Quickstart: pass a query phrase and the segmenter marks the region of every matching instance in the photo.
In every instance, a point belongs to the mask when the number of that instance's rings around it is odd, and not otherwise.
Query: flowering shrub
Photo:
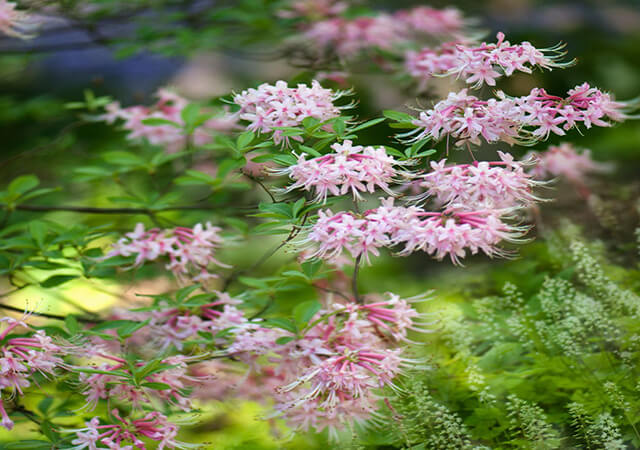
[[[117,150],[102,151],[72,168],[74,184],[107,186],[113,206],[82,206],[40,203],[57,189],[39,187],[36,175],[15,176],[0,194],[4,217],[1,230],[0,267],[11,287],[9,295],[35,285],[57,294],[74,281],[129,284],[139,301],[128,298],[118,307],[95,311],[87,298],[69,315],[53,314],[36,305],[0,305],[17,316],[0,320],[0,412],[4,429],[28,420],[39,430],[35,448],[190,448],[178,432],[214,400],[242,398],[264,402],[268,415],[296,432],[325,432],[333,443],[386,421],[393,424],[391,445],[436,448],[471,448],[473,419],[464,419],[434,399],[421,379],[432,363],[416,345],[426,332],[444,332],[425,314],[427,299],[435,295],[364,292],[358,276],[386,255],[408,257],[422,251],[442,264],[462,265],[471,254],[502,258],[517,254],[517,246],[530,238],[547,178],[564,176],[585,194],[586,175],[603,167],[566,143],[519,159],[517,146],[530,146],[560,136],[629,119],[633,106],[584,82],[560,98],[538,87],[516,98],[499,89],[491,99],[471,90],[494,85],[517,72],[567,67],[560,46],[541,51],[528,42],[512,44],[499,32],[495,44],[479,43],[459,10],[421,7],[395,12],[358,15],[343,1],[282,1],[268,19],[292,31],[281,45],[300,45],[318,60],[333,61],[347,77],[359,58],[371,57],[381,72],[409,73],[423,84],[436,75],[469,85],[413,115],[391,109],[374,118],[356,117],[357,91],[333,89],[315,65],[295,83],[282,80],[228,94],[219,102],[195,102],[161,88],[153,105],[122,106],[110,98],[85,94],[85,101],[68,104],[84,122],[126,132]],[[484,342],[463,341],[459,352],[469,374],[479,373],[476,355],[489,348],[496,354],[512,342],[487,342],[482,333],[519,342],[518,352],[536,349],[535,357],[562,351],[577,368],[581,347],[597,351],[589,336],[590,331],[616,332],[611,324],[625,313],[637,314],[637,298],[580,261],[581,249],[574,245],[572,258],[597,299],[580,294],[563,281],[547,280],[536,298],[543,311],[529,311],[516,293],[498,301],[511,304],[506,317],[489,316],[487,301],[478,301],[477,315],[485,325],[464,325]],[[524,438],[526,442],[560,442],[542,409],[513,394],[500,405],[485,392],[482,375],[468,375],[485,412],[498,426],[492,445]],[[619,436],[614,418],[585,409],[585,399],[575,398],[565,413],[588,424],[583,440],[602,446],[638,440]],[[0,31],[20,37],[30,13],[0,0]],[[45,213],[113,215],[116,219],[64,225]],[[385,131],[385,124],[404,131],[379,143],[365,144],[367,130]],[[478,145],[508,143],[513,153],[490,147],[491,160],[477,161]],[[619,409],[627,408],[614,383],[609,390]],[[417,426],[421,416],[434,423],[428,436]],[[275,267],[272,260],[284,253],[295,256]],[[243,14],[219,14],[233,25]],[[34,407],[30,394],[46,397]],[[558,305],[565,293],[575,302]],[[613,318],[605,314],[604,305],[616,312]],[[150,286],[140,282],[155,275]]]

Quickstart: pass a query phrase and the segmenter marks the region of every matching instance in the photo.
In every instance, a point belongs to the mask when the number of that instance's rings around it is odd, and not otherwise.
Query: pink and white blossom
[[[31,329],[24,322],[8,317],[3,317],[0,321],[7,324],[0,334],[0,390],[0,411],[1,425],[10,430],[12,429],[14,424],[4,407],[3,398],[8,390],[10,397],[24,395],[24,390],[33,384],[32,376],[37,373],[46,376],[53,376],[55,369],[63,364],[62,356],[67,352],[62,346],[57,344],[42,330],[33,331],[31,335],[25,336],[21,333],[15,336],[11,335],[19,328]]]
[[[303,120],[309,117],[324,121],[340,116],[340,109],[332,103],[343,95],[322,87],[319,82],[314,80],[311,85],[299,84],[295,87],[291,87],[284,81],[279,81],[272,85],[265,83],[256,88],[252,88],[235,95],[233,101],[241,108],[237,114],[240,119],[249,122],[247,129],[258,133],[271,133],[275,144],[288,143],[288,137],[283,136],[283,131],[275,128],[282,127],[296,127],[301,125]],[[294,136],[293,140],[299,140],[300,136]]]
[[[419,52],[408,52],[406,59],[407,69],[411,75],[423,82],[434,76],[454,75],[477,88],[485,84],[495,86],[497,79],[503,76],[510,76],[517,71],[531,74],[533,68],[538,67],[551,70],[552,68],[565,67],[573,62],[563,63],[559,61],[565,54],[560,50],[564,47],[560,45],[547,49],[537,49],[530,43],[525,41],[519,44],[513,44],[505,40],[504,34],[500,32],[497,36],[497,43],[492,44],[483,43],[477,46],[460,42],[454,42],[446,43],[435,49],[426,48]]]
[[[534,157],[535,163],[530,170],[530,174],[537,179],[547,179],[553,177],[563,176],[571,181],[584,183],[589,175],[593,173],[604,172],[608,171],[612,166],[595,161],[591,157],[591,151],[587,149],[578,149],[570,143],[562,143],[556,146],[551,146],[542,152],[530,152],[528,157]]]
[[[299,188],[309,191],[315,191],[315,201],[325,201],[329,194],[336,196],[352,193],[354,199],[361,199],[360,192],[366,192],[373,193],[377,187],[392,195],[389,185],[394,179],[397,173],[394,166],[403,164],[387,154],[384,147],[360,146],[354,146],[349,139],[341,143],[335,143],[331,147],[335,152],[307,160],[304,153],[299,156],[297,163],[275,173],[286,174],[295,182],[284,191],[289,192]]]
[[[387,247],[404,246],[398,255],[405,256],[419,250],[429,254],[440,260],[448,256],[455,265],[469,253],[475,254],[481,251],[490,256],[503,256],[508,254],[498,246],[502,241],[519,242],[528,228],[508,224],[502,218],[510,215],[510,210],[488,209],[469,211],[462,207],[454,205],[443,212],[428,212],[421,208],[394,206],[392,198],[383,201],[382,206],[359,215],[348,212],[334,214],[329,210],[319,212],[317,221],[303,242],[317,249],[309,256],[330,260],[341,255],[344,250],[354,258],[362,256],[369,263],[370,254],[378,257],[380,248]]]
[[[219,233],[222,229],[212,226],[208,221],[205,225],[197,224],[193,228],[179,227],[169,230],[162,230],[155,227],[147,231],[142,223],[138,223],[133,232],[128,233],[116,243],[106,257],[121,256],[127,257],[136,255],[133,267],[137,267],[148,261],[153,261],[161,257],[168,257],[169,261],[165,267],[171,271],[181,280],[190,277],[196,281],[218,276],[208,271],[211,264],[226,268],[231,267],[220,262],[214,257],[215,251],[224,242]]]
[[[38,24],[34,18],[27,12],[17,9],[17,3],[5,0],[0,0],[0,31],[6,35],[17,38],[26,39],[34,37],[34,31]]]
[[[513,157],[508,153],[498,152],[502,160],[490,162],[485,161],[469,164],[447,165],[445,159],[438,162],[433,161],[430,163],[432,171],[419,177],[419,186],[427,191],[417,197],[420,199],[433,198],[441,205],[457,205],[466,209],[503,209],[529,205],[541,200],[532,193],[534,188],[541,183],[537,181],[525,171],[523,163],[514,161]]]
[[[228,132],[238,128],[237,119],[234,115],[224,112],[219,116],[209,118],[194,130],[193,135],[189,138],[185,134],[182,128],[184,121],[181,114],[184,108],[189,105],[189,101],[175,93],[166,89],[160,89],[156,94],[158,101],[150,106],[142,106],[138,105],[124,108],[116,101],[105,106],[106,113],[99,118],[110,124],[121,121],[123,128],[129,132],[126,139],[133,140],[146,139],[150,144],[166,146],[169,151],[178,151],[188,145],[188,139],[195,145],[202,146],[212,141],[212,132]],[[175,124],[146,125],[143,121],[147,119],[159,119],[172,122]]]
[[[106,448],[111,449],[143,449],[147,448],[144,440],[148,439],[155,442],[158,449],[178,449],[195,448],[196,446],[177,441],[178,426],[170,422],[166,416],[158,412],[150,412],[139,418],[123,417],[116,408],[110,411],[113,420],[109,423],[102,423],[98,417],[92,418],[89,422],[85,422],[85,428],[66,430],[67,433],[75,433],[75,438],[70,442],[74,445],[73,450],[89,450]]]
[[[624,120],[628,106],[621,102],[614,101],[610,94],[605,93],[585,83],[568,91],[568,96],[564,98],[550,95],[543,89],[535,88],[526,96],[512,98],[507,96],[502,92],[498,92],[497,98],[483,100],[468,94],[466,88],[457,93],[450,93],[447,98],[435,104],[432,109],[419,112],[419,117],[412,122],[418,129],[408,135],[414,135],[414,140],[429,139],[437,141],[445,137],[455,139],[457,146],[468,144],[480,145],[483,140],[489,143],[504,142],[510,144],[531,144],[548,138],[550,134],[563,135],[569,130],[582,124],[587,128],[594,126],[611,126],[611,123]]]

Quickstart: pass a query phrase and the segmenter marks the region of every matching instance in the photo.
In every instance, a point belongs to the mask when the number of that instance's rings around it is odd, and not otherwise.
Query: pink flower
[[[141,266],[145,261],[152,261],[162,256],[166,256],[170,259],[166,267],[170,270],[180,279],[190,275],[199,279],[203,279],[203,273],[212,276],[217,276],[208,272],[208,267],[211,263],[221,267],[229,268],[229,266],[218,261],[214,256],[214,251],[222,245],[223,240],[219,233],[222,229],[213,226],[208,222],[204,225],[196,224],[193,229],[182,227],[177,227],[172,230],[161,230],[156,228],[146,231],[142,223],[138,223],[134,231],[126,235],[113,245],[113,250],[107,254],[106,258],[118,255],[126,257],[136,255],[136,259],[133,267]]]
[[[544,89],[534,88],[529,95],[510,99],[502,92],[498,91],[498,97],[485,101],[467,94],[466,88],[457,93],[450,93],[446,99],[436,103],[432,109],[421,111],[419,117],[412,123],[417,127],[415,131],[406,135],[414,135],[413,140],[429,139],[437,141],[445,137],[455,138],[457,147],[468,143],[479,145],[483,140],[489,143],[499,142],[529,144],[548,138],[550,133],[564,135],[566,131],[582,123],[588,128],[594,125],[601,126],[610,126],[611,122],[624,120],[628,105],[613,101],[610,95],[590,86],[586,83],[569,91],[567,99],[547,94]]]
[[[362,16],[351,19],[337,17],[315,22],[304,34],[305,38],[325,51],[334,51],[339,57],[346,58],[352,57],[364,51],[375,49],[391,50],[421,35],[439,36],[446,35],[458,35],[462,29],[464,23],[459,11],[451,8],[441,10],[425,7],[418,7],[410,10],[400,11],[393,15],[385,14],[379,14],[371,16]]]
[[[474,254],[481,250],[489,256],[507,254],[497,246],[501,241],[518,242],[528,228],[509,225],[502,220],[502,216],[509,216],[509,210],[487,209],[468,211],[461,207],[453,207],[444,212],[427,212],[417,207],[405,207],[393,206],[393,199],[387,199],[380,208],[368,211],[359,217],[345,211],[334,215],[329,211],[318,211],[319,218],[303,242],[317,247],[316,251],[308,256],[331,260],[337,257],[346,249],[353,257],[363,256],[365,261],[369,261],[369,254],[379,256],[379,248],[400,245],[405,246],[398,254],[405,256],[418,250],[422,250],[440,260],[448,255],[455,265],[469,252]]]
[[[234,96],[234,103],[240,106],[240,110],[237,114],[239,118],[249,122],[247,129],[253,131],[261,133],[272,133],[273,140],[277,144],[283,142],[288,145],[288,137],[283,136],[283,131],[275,128],[282,127],[295,127],[300,126],[305,118],[311,117],[324,121],[340,116],[340,109],[332,103],[342,96],[342,93],[335,93],[328,89],[323,89],[319,82],[314,80],[310,86],[301,83],[296,87],[289,87],[285,81],[278,81],[275,85],[263,84],[256,89],[248,89]],[[299,140],[299,135],[293,138]]]
[[[9,418],[2,401],[2,393],[6,390],[10,390],[12,395],[23,395],[23,390],[32,384],[31,377],[37,372],[45,376],[54,376],[54,370],[63,363],[61,357],[67,351],[57,344],[42,330],[37,330],[30,336],[24,336],[20,334],[16,336],[10,335],[18,327],[30,328],[23,322],[5,316],[0,322],[5,322],[9,325],[0,333],[0,376],[0,414],[2,426],[10,430],[13,426],[13,421]]]
[[[316,22],[305,32],[305,37],[319,47],[326,50],[333,50],[341,57],[351,57],[365,50],[374,48],[389,49],[406,40],[405,29],[399,21],[395,20],[392,16],[384,14],[369,17],[358,17],[354,19],[334,18]]]
[[[499,152],[502,160],[493,162],[475,162],[471,164],[452,165],[446,166],[446,158],[438,162],[431,162],[432,171],[421,177],[420,187],[428,189],[422,195],[418,196],[419,200],[429,197],[435,198],[440,205],[456,205],[468,209],[502,209],[531,204],[540,200],[532,192],[534,187],[541,183],[536,181],[528,174],[524,170],[523,164],[513,161],[513,157],[506,153]]]
[[[609,165],[597,162],[592,159],[590,150],[586,149],[579,150],[569,143],[561,143],[560,145],[548,147],[544,152],[530,152],[529,156],[534,157],[536,162],[530,172],[532,176],[538,179],[543,179],[551,177],[563,176],[572,181],[583,183],[588,175],[595,172],[604,172],[610,169]]]
[[[166,89],[160,89],[157,93],[158,101],[150,107],[142,106],[133,106],[123,109],[118,102],[111,103],[105,106],[106,113],[98,117],[111,125],[118,120],[123,120],[123,128],[129,132],[127,138],[131,140],[144,139],[155,145],[167,146],[169,151],[178,151],[187,145],[187,138],[181,128],[184,124],[181,114],[182,110],[189,105],[188,100]],[[227,132],[237,128],[237,120],[235,116],[225,112],[222,116],[209,119],[195,129],[191,141],[196,145],[203,145],[208,143],[212,140],[211,131]],[[177,125],[145,125],[142,120],[154,118],[173,122]]]
[[[12,37],[26,39],[34,37],[33,31],[37,25],[36,21],[27,13],[16,9],[17,5],[16,3],[5,0],[0,0],[0,32]]]
[[[430,324],[419,321],[423,316],[412,307],[410,303],[421,302],[425,300],[424,296],[415,297],[407,300],[401,298],[397,295],[392,293],[388,293],[390,299],[383,301],[378,301],[373,303],[369,303],[359,306],[360,311],[365,314],[366,320],[372,323],[374,327],[381,329],[387,332],[397,341],[407,341],[407,333],[409,329],[418,332],[427,332],[426,326]]]
[[[95,417],[85,424],[85,428],[70,430],[65,431],[77,434],[72,442],[74,450],[81,450],[86,448],[90,450],[102,448],[119,449],[145,449],[146,445],[142,439],[149,439],[156,442],[159,450],[167,448],[171,449],[175,448],[180,449],[192,448],[195,446],[177,441],[178,426],[168,421],[166,416],[158,412],[151,412],[138,419],[127,417],[123,418],[118,410],[114,409],[110,413],[114,419],[114,423],[100,424],[99,418]]]
[[[280,174],[288,174],[295,182],[284,191],[288,192],[300,188],[308,191],[315,190],[315,201],[325,201],[329,193],[335,196],[345,195],[350,191],[355,199],[361,199],[360,192],[366,192],[373,193],[377,187],[391,195],[394,193],[388,187],[397,173],[393,166],[401,163],[386,153],[384,147],[358,146],[353,146],[351,140],[346,140],[342,143],[335,143],[330,147],[336,152],[307,160],[305,154],[299,155],[297,164],[276,172]]]
[[[84,372],[80,370],[79,382],[82,386],[82,392],[87,401],[86,408],[91,410],[95,408],[100,400],[118,400],[128,403],[135,409],[139,409],[144,405],[152,404],[154,399],[160,399],[185,411],[189,411],[191,407],[190,399],[186,392],[186,388],[199,383],[199,379],[192,377],[187,374],[186,356],[180,355],[164,359],[159,369],[141,380],[141,384],[135,386],[126,375],[132,375],[124,359],[106,354],[99,354],[100,357],[114,362],[112,363],[103,363],[97,367],[102,373]],[[147,387],[143,383],[162,383],[167,387],[161,390]],[[136,365],[143,366],[143,362]]]
[[[442,35],[456,35],[462,32],[465,25],[465,20],[460,11],[455,8],[436,9],[428,6],[419,6],[408,10],[401,10],[395,13],[394,17],[410,28],[410,30],[416,33],[439,36]]]

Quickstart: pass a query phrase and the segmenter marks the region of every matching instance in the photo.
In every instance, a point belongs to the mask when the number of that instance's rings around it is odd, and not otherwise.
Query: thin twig
[[[262,181],[257,178],[252,176],[252,175],[245,173],[243,173],[245,177],[246,177],[258,185],[268,194],[270,198],[273,203],[277,203],[277,201],[275,197],[270,190],[266,187]]]
[[[342,298],[348,301],[350,301],[353,300],[343,293],[337,290],[323,287],[318,285],[313,285],[314,288],[330,293],[337,295]]]
[[[361,254],[356,257],[354,269],[352,279],[352,290],[355,301],[359,304],[363,304],[363,299],[359,296],[358,289],[358,278],[359,270],[362,254]]]
[[[289,242],[297,236],[306,222],[309,213],[306,213],[303,217],[303,219],[300,225],[295,225],[285,240],[272,249],[268,251],[250,267],[247,269],[232,272],[229,277],[225,281],[221,289],[222,291],[226,291],[233,281],[234,281],[241,275],[245,273],[250,273],[258,268],[274,255]]]

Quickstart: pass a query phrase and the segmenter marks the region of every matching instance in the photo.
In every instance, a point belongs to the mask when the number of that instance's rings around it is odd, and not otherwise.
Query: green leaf
[[[139,166],[147,164],[143,159],[136,155],[132,153],[123,151],[111,151],[103,154],[102,157],[106,162],[111,163],[116,165],[127,166]]]
[[[397,122],[407,122],[411,123],[415,118],[409,114],[397,111],[391,110],[384,110],[383,115],[387,118]]]
[[[147,118],[142,120],[141,123],[148,126],[170,126],[178,128],[181,128],[181,125],[173,121],[164,118],[160,118],[152,117],[151,118]]]
[[[65,324],[67,329],[72,336],[78,334],[78,333],[81,329],[79,324],[77,320],[74,315],[70,315],[65,318]]]
[[[146,326],[152,319],[148,319],[144,321],[137,323],[130,323],[117,328],[117,332],[118,336],[122,339],[126,339],[132,335],[138,330]]]
[[[239,151],[240,151],[245,148],[254,140],[255,134],[251,131],[247,131],[239,135],[236,141],[236,146]]]
[[[338,136],[340,136],[344,135],[346,127],[345,121],[341,118],[337,118],[333,123],[333,129]]]
[[[197,119],[198,119],[200,108],[199,104],[191,103],[181,110],[181,117],[184,123],[186,128],[194,126]]]
[[[79,278],[77,275],[54,275],[41,282],[40,285],[45,288],[50,288],[55,287],[74,279]]]
[[[363,123],[349,130],[351,133],[365,129],[376,125],[386,120],[385,118],[376,118]]]
[[[283,329],[289,331],[293,333],[297,333],[298,329],[295,323],[288,319],[282,318],[269,318],[262,323],[267,326],[271,326]]]
[[[302,269],[304,273],[308,278],[312,279],[317,272],[319,271],[322,266],[322,260],[313,260],[311,261],[307,261],[301,264]]]
[[[295,320],[298,325],[303,325],[309,322],[309,321],[321,308],[321,304],[316,300],[311,300],[299,304],[293,309],[293,313]]]
[[[175,295],[176,301],[180,303],[184,301],[186,299],[194,292],[201,287],[200,284],[196,284],[182,288],[177,291]]]
[[[28,226],[29,228],[29,232],[31,236],[34,240],[38,246],[41,250],[44,246],[45,240],[47,233],[48,227],[46,223],[38,220],[35,220],[30,222]]]
[[[291,155],[276,155],[273,159],[275,162],[279,164],[285,166],[289,166],[294,165],[298,162],[297,161],[295,157]]]
[[[54,398],[48,396],[39,402],[37,407],[39,411],[46,415],[47,412],[54,401]]]
[[[159,382],[146,382],[142,384],[142,386],[157,390],[172,390],[171,386],[165,383]]]
[[[278,338],[277,338],[275,342],[278,345],[284,345],[294,340],[296,338],[292,336],[283,336]]]
[[[32,189],[33,189],[39,185],[39,179],[34,175],[30,174],[20,176],[11,181],[8,187],[8,191],[10,195],[19,196]]]

